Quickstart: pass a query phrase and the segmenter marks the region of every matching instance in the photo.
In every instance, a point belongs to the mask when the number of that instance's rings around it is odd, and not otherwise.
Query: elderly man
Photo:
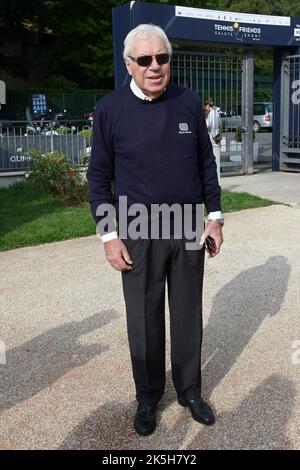
[[[117,210],[117,218],[120,222],[120,199],[126,195],[128,211],[135,204],[142,204],[147,208],[164,203],[169,206],[176,203],[181,207],[190,203],[193,212],[198,210],[199,204],[205,204],[208,212],[208,221],[203,232],[203,224],[198,228],[203,234],[197,249],[187,250],[185,237],[178,238],[171,226],[169,237],[158,236],[141,237],[129,236],[118,225],[119,235],[109,222],[106,229],[101,231],[106,257],[114,269],[121,271],[127,318],[128,335],[138,406],[134,419],[134,427],[141,436],[151,434],[156,426],[155,414],[157,405],[164,392],[165,382],[165,287],[167,281],[170,313],[171,360],[173,381],[177,394],[179,404],[190,409],[193,418],[204,424],[211,424],[215,421],[212,409],[201,397],[202,292],[204,259],[204,243],[208,236],[212,242],[211,257],[216,256],[221,251],[223,219],[220,206],[220,195],[215,162],[200,99],[194,92],[169,83],[170,73],[171,46],[163,30],[156,25],[139,25],[128,34],[124,43],[124,59],[129,74],[132,78],[130,84],[104,97],[97,103],[94,120],[92,153],[88,171],[91,209],[96,222],[104,221],[101,206],[113,203]],[[150,226],[153,221],[149,215]]]

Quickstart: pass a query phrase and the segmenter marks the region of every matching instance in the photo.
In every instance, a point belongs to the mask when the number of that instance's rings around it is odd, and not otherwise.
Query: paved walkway
[[[300,173],[280,172],[274,172],[270,171],[256,173],[252,175],[227,177],[221,177],[221,186],[226,189],[239,192],[244,191],[258,196],[264,198],[270,199],[274,201],[292,205],[299,204],[300,206]]]
[[[299,208],[279,205],[227,214],[224,247],[221,255],[206,262],[204,306],[203,396],[210,401],[217,414],[216,425],[208,428],[192,420],[188,411],[177,404],[171,378],[168,339],[167,376],[166,392],[159,406],[157,431],[149,437],[138,437],[131,426],[135,403],[128,348],[120,276],[105,262],[103,248],[94,236],[0,253],[2,271],[1,288],[1,339],[6,345],[6,364],[0,365],[1,382],[0,405],[0,449],[296,449],[300,449],[300,277]]]

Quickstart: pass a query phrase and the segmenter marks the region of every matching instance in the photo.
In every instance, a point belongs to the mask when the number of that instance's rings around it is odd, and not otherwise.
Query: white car
[[[253,105],[253,130],[258,133],[261,129],[265,129],[272,130],[272,117],[273,111],[272,102],[255,102]],[[234,130],[239,127],[242,127],[241,106],[239,105],[236,110],[229,110],[225,112],[220,113],[221,118],[220,119],[222,127],[228,130]]]

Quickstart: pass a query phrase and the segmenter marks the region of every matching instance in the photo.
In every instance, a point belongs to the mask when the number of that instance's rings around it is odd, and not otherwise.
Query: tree
[[[82,88],[113,88],[113,80],[112,8],[126,2],[119,0],[1,0],[2,15],[0,19],[0,67],[9,79],[8,86],[20,82],[23,88],[26,83],[32,86],[42,85],[50,75],[61,76],[76,83]],[[179,4],[190,7],[265,14],[284,15],[288,16],[300,14],[300,0],[152,0],[152,3]],[[271,72],[272,61],[269,53],[256,60],[256,73],[262,73]]]
[[[55,56],[55,67],[53,63],[52,70],[56,73],[60,73],[63,69],[66,77],[73,80],[76,76],[76,81],[83,87],[105,87],[109,84],[112,85],[113,73],[113,56],[112,33],[112,8],[125,3],[120,0],[110,0],[105,2],[96,0],[83,0],[74,3],[74,0],[56,0],[51,2],[51,12],[53,33],[55,38],[53,50],[53,59]]]
[[[0,20],[0,68],[11,78],[10,82],[17,78],[34,85],[38,82],[42,82],[50,74],[63,75],[68,79],[76,82],[83,88],[105,86],[110,79],[112,86],[113,72],[112,22],[111,20],[112,8],[125,2],[118,0],[101,1],[97,0],[83,0],[76,2],[69,0],[2,0],[3,8],[3,14]]]
[[[47,23],[46,12],[43,8],[43,4],[42,0],[2,0],[1,4],[2,14],[0,18],[0,67],[3,72],[8,74],[12,79],[19,78],[26,80],[30,79],[30,72],[34,67],[35,60],[39,59],[39,70],[43,70],[43,65],[47,63],[49,55],[48,56],[49,45],[51,45],[51,32],[47,27]],[[40,54],[41,49],[44,53]]]

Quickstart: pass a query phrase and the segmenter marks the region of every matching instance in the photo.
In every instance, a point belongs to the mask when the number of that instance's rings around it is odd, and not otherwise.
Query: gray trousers
[[[156,405],[164,393],[165,381],[165,288],[167,280],[170,316],[171,359],[172,376],[177,395],[189,400],[201,395],[201,355],[202,333],[202,297],[204,262],[204,249],[189,251],[185,249],[185,239],[172,239],[123,240],[133,261],[133,270],[122,273],[123,287],[126,309],[128,334],[133,373],[136,389],[136,398],[139,403]]]

